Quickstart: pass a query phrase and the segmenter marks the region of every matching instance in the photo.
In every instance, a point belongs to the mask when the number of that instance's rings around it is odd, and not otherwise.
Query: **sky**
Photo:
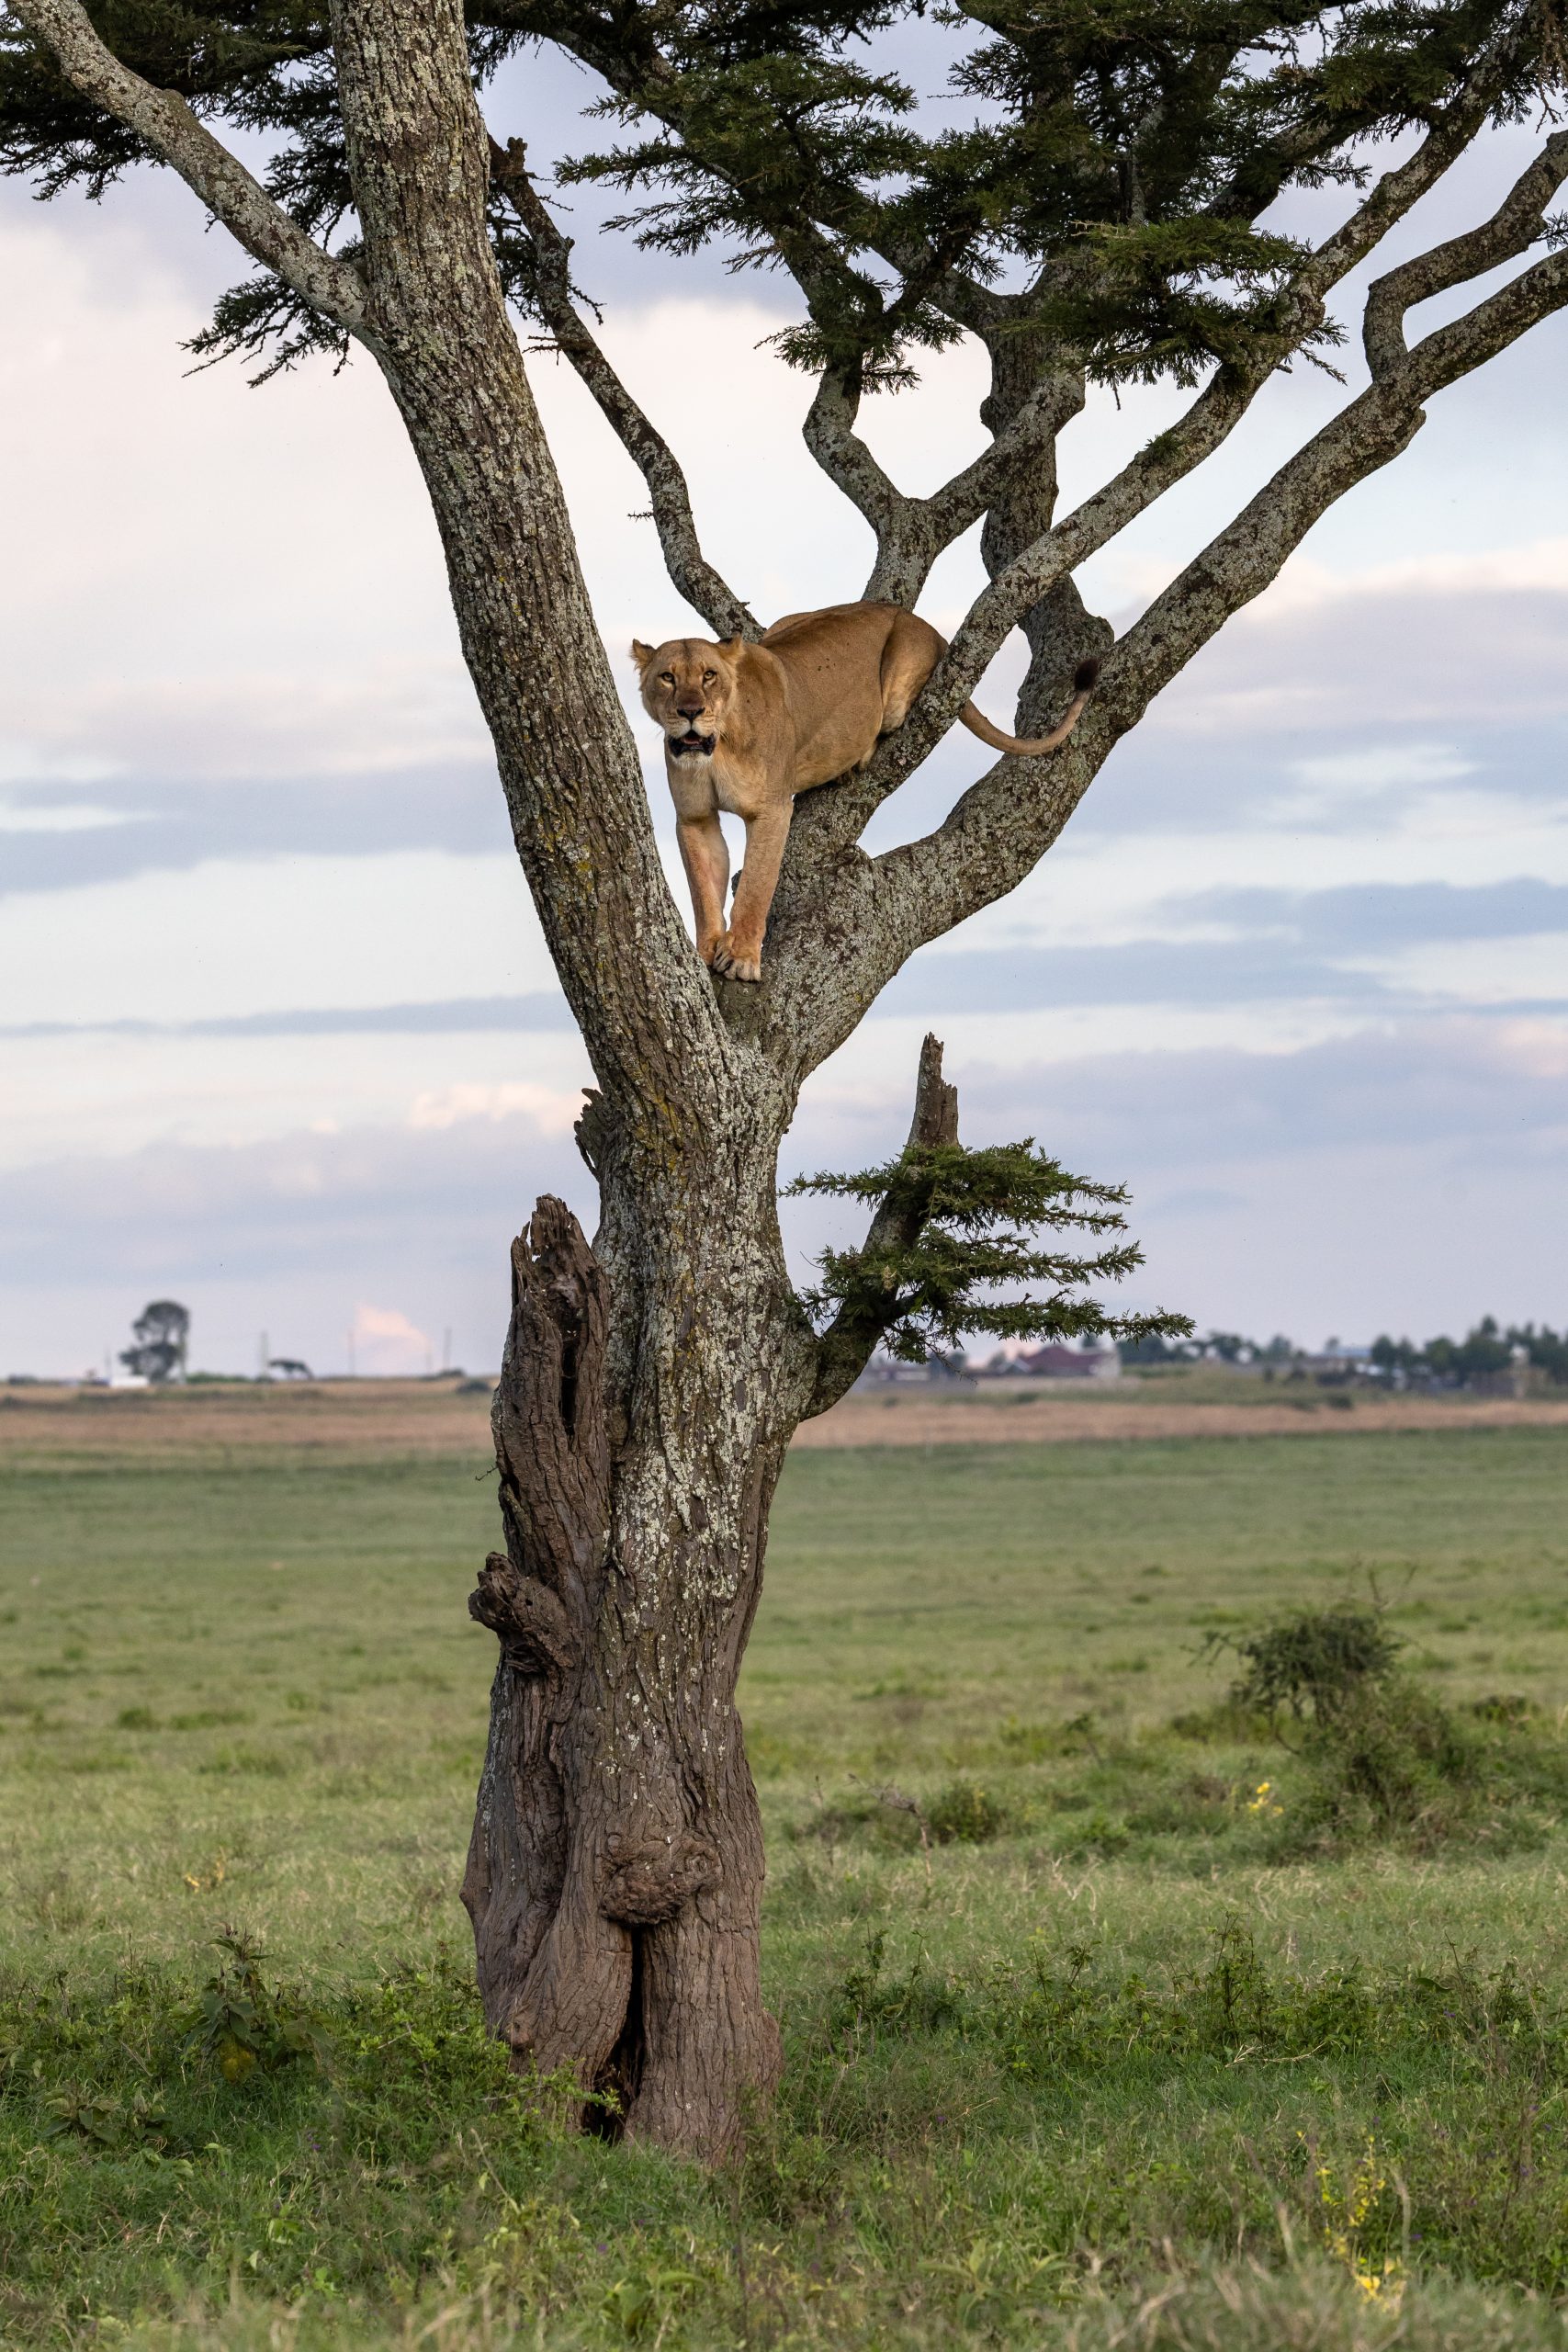
[[[540,1191],[562,1192],[591,1227],[594,1192],[570,1137],[588,1069],[532,913],[446,596],[435,532],[389,400],[369,363],[311,366],[254,391],[232,365],[193,374],[182,349],[242,259],[179,184],[149,173],[96,206],[0,184],[0,503],[11,554],[0,585],[0,1373],[78,1374],[122,1346],[145,1300],[172,1294],[191,1307],[194,1363],[251,1371],[262,1345],[330,1373],[494,1367],[505,1323],[507,1244]],[[783,1169],[864,1166],[903,1141],[920,1035],[938,1031],[970,1143],[1031,1136],[1083,1175],[1128,1183],[1145,1263],[1118,1298],[1304,1345],[1461,1328],[1483,1315],[1568,1321],[1562,1170],[1568,1115],[1568,327],[1561,317],[1434,403],[1412,450],[1325,517],[1269,594],[1230,624],[1114,753],[1057,845],[1021,890],[916,957],[806,1092]],[[853,597],[869,568],[870,534],[813,466],[797,432],[811,388],[765,346],[794,309],[782,281],[637,254],[573,195],[578,277],[604,304],[606,348],[685,462],[706,550],[762,615]],[[596,611],[632,707],[628,644],[692,625],[662,572],[641,481],[564,365],[536,354],[528,365],[570,498]],[[1089,601],[1122,628],[1357,385],[1305,368],[1274,383],[1223,454],[1080,575]],[[871,407],[866,435],[906,489],[926,490],[980,447],[981,354],[965,345],[929,364],[919,390]],[[1094,399],[1063,451],[1069,500],[1099,482],[1176,412],[1173,395]],[[490,106],[492,129],[570,146],[588,78],[550,62],[513,68]],[[1485,217],[1529,152],[1522,130],[1499,136],[1430,198],[1389,255]],[[929,828],[984,760],[961,732],[878,815],[872,847]],[[942,560],[920,608],[951,630],[983,579],[973,537]],[[976,695],[1005,724],[1023,664],[1015,638]],[[657,822],[674,864],[657,730],[637,712]],[[785,1225],[800,1269],[836,1222],[808,1204]],[[938,88],[940,56],[917,43],[905,62]],[[1343,199],[1328,192],[1301,217],[1320,229]]]

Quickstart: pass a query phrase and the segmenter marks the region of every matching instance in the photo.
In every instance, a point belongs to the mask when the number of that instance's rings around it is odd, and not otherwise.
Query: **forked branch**
[[[1568,130],[1553,134],[1488,221],[1406,262],[1376,281],[1368,294],[1361,339],[1373,379],[1387,379],[1410,356],[1404,331],[1407,310],[1524,254],[1541,238],[1546,208],[1568,177]]]

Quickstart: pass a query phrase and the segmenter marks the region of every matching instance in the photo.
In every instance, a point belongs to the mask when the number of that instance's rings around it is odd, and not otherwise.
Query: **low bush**
[[[1330,1609],[1302,1610],[1284,1614],[1247,1637],[1216,1634],[1211,1646],[1232,1648],[1245,1662],[1245,1669],[1232,1688],[1232,1702],[1241,1712],[1261,1713],[1272,1722],[1282,1709],[1322,1728],[1392,1679],[1403,1644],[1389,1631],[1380,1609],[1346,1603]]]
[[[964,1842],[984,1843],[1000,1836],[1008,1825],[1008,1816],[1002,1805],[982,1787],[966,1779],[956,1779],[937,1793],[927,1807],[925,1817],[931,1838],[939,1843]]]

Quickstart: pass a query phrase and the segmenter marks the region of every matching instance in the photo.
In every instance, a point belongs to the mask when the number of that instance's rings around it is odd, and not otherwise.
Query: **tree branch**
[[[802,1418],[811,1418],[828,1409],[852,1385],[869,1360],[886,1325],[846,1303],[818,1340],[817,1379]],[[956,1087],[942,1080],[942,1043],[928,1032],[920,1051],[914,1111],[905,1150],[954,1144],[958,1141],[958,1100]],[[926,1203],[895,1199],[891,1193],[885,1197],[869,1227],[863,1248],[868,1256],[913,1246],[926,1221]]]
[[[488,138],[478,109],[461,0],[333,0],[333,54],[349,173],[363,233],[382,366],[410,435],[440,530],[465,658],[493,741],[514,838],[550,953],[606,1096],[599,1124],[602,1163],[609,1166],[631,1132],[699,1139],[714,1125],[713,1097],[723,1083],[728,1046],[712,981],[677,914],[660,859],[637,750],[592,615],[561,485],[537,412],[492,251]]]
[[[1402,451],[1424,422],[1424,402],[1488,360],[1568,303],[1568,253],[1558,252],[1539,262],[1399,358],[1391,354],[1370,386],[1296,455],[1155,602],[1118,646],[1107,665],[1106,688],[1099,718],[1119,734],[1134,723],[1148,702],[1224,621],[1269,584],[1314,522],[1347,491]],[[1491,221],[1453,245],[1468,244],[1475,270],[1493,266],[1493,237],[1517,234],[1510,220],[1516,189]],[[1542,207],[1549,198],[1548,174],[1568,177],[1568,141],[1560,133],[1549,145],[1557,153],[1544,175],[1538,158],[1517,185],[1533,182]],[[1425,258],[1404,267],[1419,275]]]
[[[821,469],[860,512],[874,532],[879,546],[874,581],[892,550],[897,550],[908,535],[910,518],[918,503],[898,490],[853,428],[861,400],[860,385],[847,370],[826,368],[802,428],[807,447]]]
[[[1483,364],[1547,317],[1568,306],[1568,253],[1556,253],[1532,266],[1391,366],[1290,461],[1145,612],[1107,659],[1096,700],[1074,741],[1051,763],[1000,762],[960,799],[941,829],[875,861],[899,910],[905,955],[1017,887],[1054,842],[1116,740],[1232,615],[1268,588],[1315,521],[1347,492],[1404,451],[1424,421],[1424,404],[1433,394]],[[1469,246],[1476,267],[1484,269],[1496,220],[1511,215],[1512,197]],[[1525,177],[1540,189],[1545,180],[1534,164]],[[1568,153],[1550,166],[1568,177]]]
[[[1020,410],[971,463],[927,498],[912,498],[897,491],[865,445],[849,428],[859,396],[832,389],[833,379],[825,376],[805,426],[806,442],[818,462],[872,525],[878,540],[877,559],[863,594],[868,599],[913,606],[937,558],[986,513],[1000,484],[1012,469],[1027,468],[1055,438],[1065,422],[1082,403],[1081,379],[1066,384],[1058,375],[1043,380]]]
[[[1404,325],[1406,310],[1523,254],[1541,237],[1545,209],[1568,175],[1568,130],[1555,133],[1515,184],[1505,201],[1488,221],[1408,261],[1376,281],[1369,293],[1362,325],[1363,346],[1373,379],[1388,379],[1409,356]]]
[[[1407,161],[1382,175],[1351,217],[1309,257],[1280,296],[1280,327],[1246,371],[1218,372],[1176,425],[1147,445],[1118,474],[1021,551],[981,592],[900,729],[886,739],[863,772],[836,791],[834,842],[857,838],[877,806],[906,779],[944,736],[1010,632],[1048,594],[1219,448],[1247,413],[1259,390],[1324,313],[1326,296],[1439,179],[1466,145],[1496,96],[1500,67],[1463,92]],[[1372,301],[1383,297],[1378,322],[1404,307],[1524,251],[1532,239],[1524,232],[1532,204],[1536,222],[1568,168],[1559,168],[1563,134],[1555,135],[1490,223],[1395,271],[1373,289]],[[957,490],[962,476],[911,513],[931,509]]]
[[[536,261],[536,291],[544,322],[646,481],[667,570],[678,593],[702,615],[718,638],[761,636],[761,625],[701,552],[685,476],[674,454],[611,366],[573,301],[569,266],[571,243],[558,228],[526,171],[524,142],[514,138],[503,149],[491,138],[489,144],[491,181],[504,191],[530,241]]]
[[[183,98],[152,85],[120,62],[100,39],[81,0],[10,0],[17,17],[51,52],[62,72],[78,91],[127,126],[179,175],[252,256],[346,332],[369,344],[367,288],[355,271],[318,246],[226,148],[205,129]]]

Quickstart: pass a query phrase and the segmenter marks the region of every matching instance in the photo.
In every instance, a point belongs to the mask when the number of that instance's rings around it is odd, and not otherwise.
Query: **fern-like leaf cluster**
[[[1089,1290],[1092,1283],[1121,1281],[1143,1263],[1143,1251],[1125,1235],[1126,1188],[1092,1182],[1068,1171],[1029,1139],[970,1150],[958,1143],[910,1147],[896,1160],[862,1172],[803,1175],[786,1188],[786,1195],[836,1196],[877,1204],[868,1240],[858,1249],[824,1250],[818,1261],[820,1282],[802,1298],[815,1324],[880,1337],[888,1352],[903,1362],[924,1362],[933,1349],[954,1349],[964,1335],[985,1333],[1006,1339],[1136,1338],[1190,1333],[1190,1319],[1163,1313],[1115,1315]],[[1100,1246],[1074,1250],[1069,1235],[1089,1236]]]

